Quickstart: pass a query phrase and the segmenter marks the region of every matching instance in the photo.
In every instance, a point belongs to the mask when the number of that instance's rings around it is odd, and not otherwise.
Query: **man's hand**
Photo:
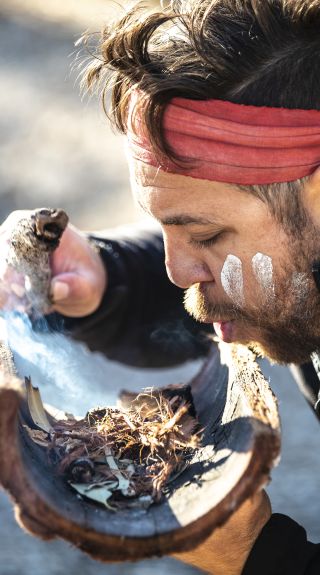
[[[81,317],[91,314],[98,308],[106,288],[107,282],[106,271],[100,256],[84,235],[74,227],[69,225],[63,234],[58,248],[51,256],[52,279],[51,284],[51,295],[53,303],[52,311],[56,311],[70,317]],[[24,279],[6,265],[6,254],[11,230],[18,220],[29,215],[30,210],[12,212],[0,227],[0,307],[5,308],[23,308]]]
[[[53,309],[64,315],[71,317],[82,317],[93,313],[98,307],[100,303],[107,286],[107,276],[106,271],[100,256],[84,235],[74,227],[69,225],[62,236],[59,247],[53,254],[51,262],[52,273],[51,292],[52,290]]]
[[[224,526],[215,530],[213,534],[202,544],[196,549],[192,551],[175,555],[176,558],[185,562],[193,565],[213,575],[240,575],[256,539],[271,516],[271,507],[269,499],[265,491],[261,491],[243,503],[239,510],[233,514]]]

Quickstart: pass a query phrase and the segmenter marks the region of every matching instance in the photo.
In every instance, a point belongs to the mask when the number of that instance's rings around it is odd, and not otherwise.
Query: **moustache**
[[[247,322],[252,322],[253,318],[253,314],[232,303],[223,302],[223,303],[216,302],[210,298],[207,288],[200,284],[195,284],[186,290],[184,296],[184,306],[187,312],[198,321],[205,323],[212,323],[223,320],[224,321],[241,320]]]

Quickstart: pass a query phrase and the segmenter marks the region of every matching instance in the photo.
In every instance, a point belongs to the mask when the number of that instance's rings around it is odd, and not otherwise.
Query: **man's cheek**
[[[273,268],[273,262],[271,257],[259,252],[253,256],[252,261],[252,268],[254,276],[259,285],[260,288],[266,299],[270,300],[274,299],[275,295],[275,290]]]
[[[240,308],[244,306],[245,302],[244,293],[244,289],[243,274],[242,263],[240,259],[236,256],[230,253],[226,258],[221,271],[221,284],[224,290],[227,295],[236,306]]]

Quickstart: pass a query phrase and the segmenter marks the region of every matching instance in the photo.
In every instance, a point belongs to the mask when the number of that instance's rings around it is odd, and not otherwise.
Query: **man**
[[[147,16],[136,9],[103,36],[98,60],[88,70],[87,79],[89,86],[111,69],[113,120],[126,135],[133,190],[138,203],[160,223],[163,233],[167,273],[174,286],[166,280],[163,262],[163,244],[158,232],[136,230],[122,236],[94,237],[95,247],[70,226],[52,262],[54,310],[65,316],[67,329],[110,356],[140,365],[170,362],[203,353],[206,343],[195,324],[186,325],[181,303],[181,289],[186,290],[185,307],[198,320],[214,327],[221,340],[248,343],[279,362],[301,364],[300,377],[309,400],[317,411],[318,378],[309,360],[311,354],[317,370],[320,338],[320,299],[318,279],[320,208],[320,0],[194,0],[174,2],[171,11]],[[320,572],[320,546],[306,542],[305,530],[288,517],[272,514],[267,496],[262,492],[248,502],[199,549],[182,557],[216,575],[313,574]]]

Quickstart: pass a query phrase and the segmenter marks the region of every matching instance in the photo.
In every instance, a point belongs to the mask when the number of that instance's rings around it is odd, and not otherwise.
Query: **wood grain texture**
[[[0,348],[1,373],[0,382],[0,482],[11,496],[16,508],[16,515],[21,525],[30,532],[44,539],[59,537],[66,539],[95,558],[105,561],[125,561],[189,550],[201,543],[217,526],[222,525],[244,500],[267,483],[271,469],[278,457],[280,448],[279,420],[275,398],[254,360],[254,356],[246,348],[222,344],[220,348],[214,346],[200,373],[190,382],[195,406],[200,424],[204,430],[202,444],[196,451],[186,470],[170,484],[170,493],[162,503],[153,505],[147,510],[123,510],[116,513],[79,498],[61,477],[56,477],[48,464],[45,451],[31,440],[24,430],[24,423],[30,424],[23,381],[16,376],[12,356],[3,344]]]

